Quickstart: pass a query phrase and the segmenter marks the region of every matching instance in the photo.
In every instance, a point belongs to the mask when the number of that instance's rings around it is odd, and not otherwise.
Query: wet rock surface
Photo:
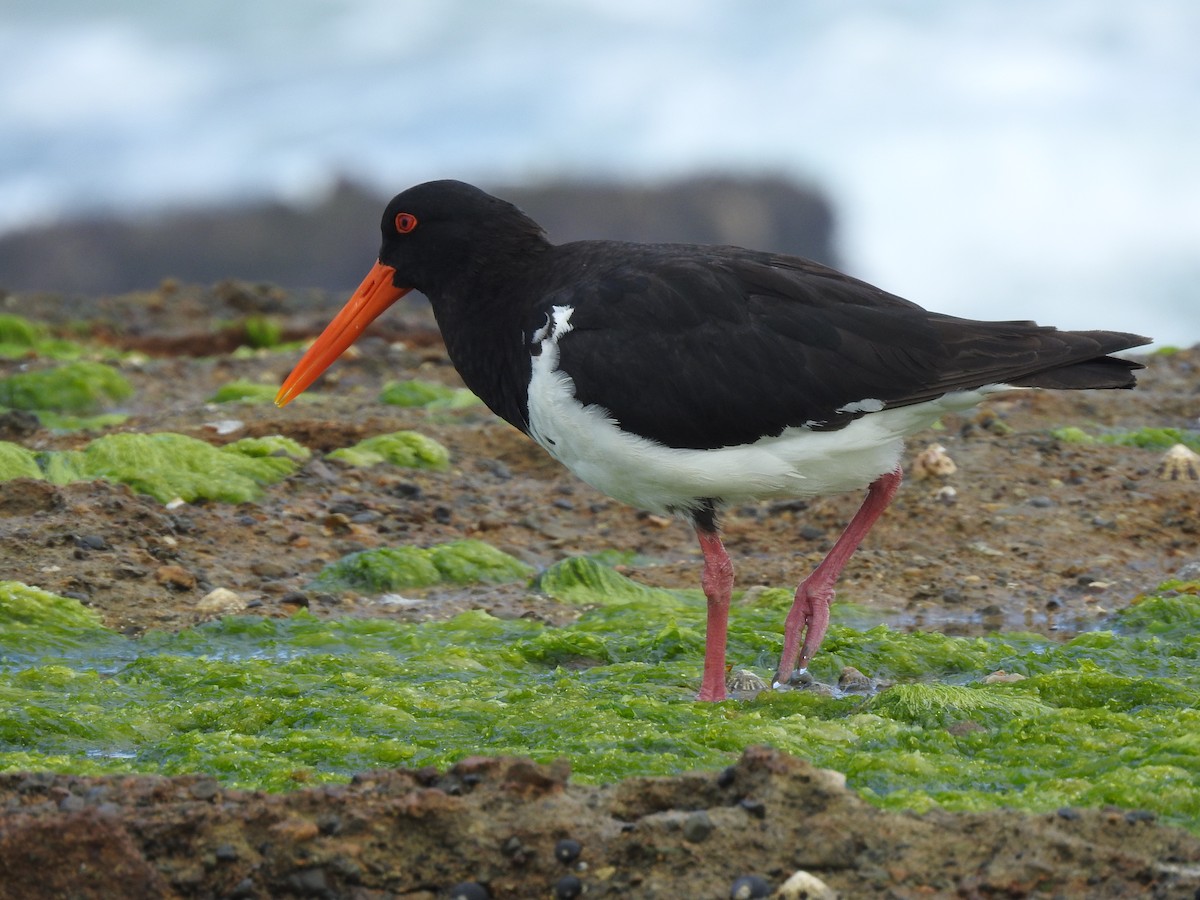
[[[566,769],[513,760],[466,760],[450,771],[365,773],[352,784],[269,795],[228,790],[206,778],[0,776],[0,897],[441,897],[457,884],[476,883],[492,897],[570,896],[729,897],[736,878],[754,875],[775,889],[804,869],[844,896],[1195,896],[1200,886],[1200,841],[1127,810],[905,815],[880,812],[802,761],[753,749],[733,769],[595,787],[570,783]],[[93,300],[10,295],[3,310],[63,327],[86,318],[106,342],[144,355],[118,364],[135,389],[122,430],[179,432],[219,445],[247,436],[286,435],[315,452],[297,473],[250,504],[166,504],[103,481],[60,486],[22,479],[0,485],[0,564],[4,577],[79,599],[125,634],[181,629],[234,609],[259,615],[384,616],[414,621],[447,618],[468,609],[563,624],[581,612],[515,584],[415,589],[400,602],[313,589],[310,583],[325,564],[362,549],[478,538],[540,569],[569,555],[614,550],[637,554],[621,570],[648,585],[695,587],[701,562],[689,528],[620,506],[575,480],[522,436],[482,408],[436,411],[383,406],[376,399],[385,380],[414,377],[459,386],[426,309],[415,301],[396,310],[312,391],[316,399],[287,407],[208,402],[219,386],[237,379],[278,383],[298,358],[297,351],[229,355],[237,328],[236,291],[166,285],[162,291]],[[1200,558],[1200,494],[1195,481],[1159,477],[1160,451],[1056,440],[1052,428],[1196,427],[1200,350],[1152,357],[1136,392],[1012,394],[912,441],[907,462],[933,443],[951,460],[910,481],[847,569],[838,599],[879,611],[896,627],[974,634],[1000,629],[1072,635]],[[802,502],[762,503],[729,510],[724,526],[739,590],[794,585],[828,549],[860,500],[849,496]],[[446,471],[351,467],[321,455],[370,436],[404,429],[420,431],[448,447],[453,461]],[[314,334],[342,298],[271,296],[285,338]],[[51,432],[24,417],[9,417],[4,436],[32,449],[78,449],[95,435]],[[35,359],[2,364],[36,369],[51,363]],[[563,841],[576,842],[579,854],[564,862]]]
[[[0,872],[0,897],[402,897],[483,896],[696,897],[765,896],[802,869],[844,897],[988,896],[1193,897],[1200,884],[1200,839],[1121,811],[1066,809],[1036,817],[1007,812],[915,815],[879,812],[842,787],[840,777],[767,748],[749,748],[722,779],[711,771],[602,787],[573,784],[565,761],[545,767],[515,758],[470,758],[443,773],[428,769],[365,772],[349,783],[272,795],[223,789],[200,777],[91,778],[24,775],[0,775]],[[683,826],[705,813],[712,830],[701,843]],[[765,816],[746,812],[750,797],[765,809]]]

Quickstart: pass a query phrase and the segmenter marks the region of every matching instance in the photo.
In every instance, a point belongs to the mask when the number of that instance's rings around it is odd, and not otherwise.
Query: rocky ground
[[[767,750],[752,750],[731,770],[589,788],[568,782],[566,768],[541,769],[516,760],[470,760],[447,772],[367,773],[350,785],[269,796],[225,790],[210,780],[9,775],[0,780],[0,897],[436,897],[460,880],[485,883],[492,897],[596,896],[727,897],[739,875],[759,875],[775,888],[797,869],[808,869],[845,897],[1200,896],[1200,840],[1129,811],[1063,811],[1055,815],[898,815],[876,812],[826,774]],[[375,399],[384,380],[412,377],[458,385],[427,311],[416,300],[395,312],[315,389],[320,401],[286,407],[208,403],[218,386],[238,378],[278,383],[298,357],[295,352],[232,356],[246,314],[276,315],[288,339],[315,334],[339,300],[230,284],[203,290],[168,284],[158,291],[99,300],[10,294],[0,308],[62,328],[87,319],[97,337],[143,356],[120,365],[136,389],[123,430],[182,432],[217,444],[248,436],[283,434],[321,452],[382,432],[416,428],[448,446],[454,462],[445,473],[351,468],[314,456],[299,473],[255,503],[167,506],[115,484],[8,481],[0,491],[0,575],[79,599],[126,633],[187,627],[212,614],[202,600],[218,587],[232,591],[249,612],[283,617],[304,606],[318,616],[448,617],[469,608],[563,623],[575,612],[521,587],[429,590],[421,603],[404,607],[304,590],[321,566],[357,549],[478,537],[539,567],[575,553],[634,550],[642,561],[624,568],[639,581],[673,587],[696,586],[700,557],[688,528],[613,503],[572,478],[517,432],[480,408],[436,414],[380,405]],[[912,441],[907,468],[928,444],[940,443],[958,468],[953,474],[910,479],[843,577],[839,597],[881,611],[898,626],[974,634],[1000,628],[1072,634],[1200,557],[1200,484],[1160,473],[1161,453],[1137,448],[1065,443],[1048,434],[1055,427],[1195,427],[1200,398],[1199,349],[1149,357],[1137,392],[1014,394]],[[792,584],[820,558],[851,514],[859,498],[839,497],[805,503],[764,503],[731,510],[724,524],[740,587]],[[90,436],[51,433],[24,416],[0,416],[0,437],[35,449],[80,447]],[[580,843],[578,857],[555,859],[561,839]]]

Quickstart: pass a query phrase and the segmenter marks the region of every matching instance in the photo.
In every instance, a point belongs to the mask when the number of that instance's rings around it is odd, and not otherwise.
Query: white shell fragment
[[[798,870],[785,881],[772,896],[781,900],[837,900],[839,895],[823,881],[814,875],[803,870]]]
[[[915,480],[922,480],[932,478],[943,478],[954,474],[957,470],[957,466],[948,454],[945,447],[937,443],[929,445],[916,456],[909,472],[911,478]]]
[[[202,614],[211,614],[222,615],[243,611],[248,603],[240,595],[233,591],[225,588],[215,588],[197,602],[196,611]]]
[[[1177,443],[1165,452],[1157,468],[1157,475],[1161,480],[1176,481],[1200,481],[1200,455],[1181,443]]]

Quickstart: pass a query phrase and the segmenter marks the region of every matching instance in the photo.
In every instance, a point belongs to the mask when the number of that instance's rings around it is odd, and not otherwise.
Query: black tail
[[[1150,343],[1152,339],[1133,334],[1103,331],[1053,331],[1043,335],[1043,352],[1049,364],[1048,368],[1015,378],[1006,382],[1014,386],[1075,390],[1080,389],[1127,389],[1135,386],[1136,378],[1132,373],[1145,367],[1140,363],[1117,357],[1105,355]]]

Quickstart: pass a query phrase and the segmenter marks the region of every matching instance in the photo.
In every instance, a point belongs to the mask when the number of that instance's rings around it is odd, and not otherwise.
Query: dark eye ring
[[[410,213],[403,212],[396,214],[395,221],[395,227],[398,233],[406,234],[412,231],[416,228],[418,221],[416,217]]]

